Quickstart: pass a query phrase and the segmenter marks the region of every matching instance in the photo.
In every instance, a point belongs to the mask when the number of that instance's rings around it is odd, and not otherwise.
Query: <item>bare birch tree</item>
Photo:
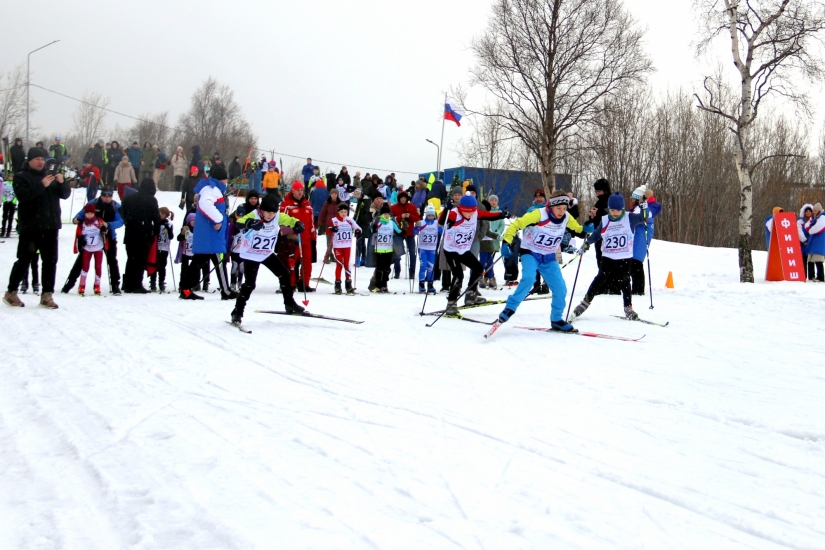
[[[9,71],[4,79],[0,76],[0,111],[0,136],[9,137],[8,133],[21,126],[26,114],[26,78],[25,68],[22,64]]]
[[[734,160],[739,182],[739,254],[740,282],[754,282],[751,241],[753,214],[753,174],[757,167],[771,157],[794,156],[794,152],[777,153],[759,158],[754,156],[750,137],[752,129],[764,101],[775,96],[782,97],[796,106],[801,113],[810,116],[807,97],[794,81],[795,77],[811,81],[821,79],[824,73],[821,61],[816,52],[819,35],[825,26],[825,6],[817,0],[693,0],[700,11],[703,23],[702,36],[696,53],[705,52],[718,35],[730,39],[730,48],[739,83],[736,107],[730,108],[721,104],[714,92],[722,85],[716,78],[706,76],[703,95],[696,94],[699,108],[726,119],[736,138]]]
[[[104,121],[107,113],[105,109],[109,105],[110,101],[109,97],[104,98],[101,93],[90,92],[86,92],[83,96],[75,111],[72,116],[74,124],[72,134],[77,139],[81,146],[87,148],[93,145],[93,139],[100,137],[104,137],[102,135],[105,130]]]
[[[500,125],[523,142],[539,160],[543,185],[548,192],[554,189],[558,152],[564,149],[564,141],[597,118],[599,103],[626,84],[643,80],[651,70],[651,62],[642,49],[643,34],[620,0],[497,0],[485,32],[471,42],[478,63],[471,71],[473,84],[481,85],[502,104],[503,109],[490,115],[498,120]]]

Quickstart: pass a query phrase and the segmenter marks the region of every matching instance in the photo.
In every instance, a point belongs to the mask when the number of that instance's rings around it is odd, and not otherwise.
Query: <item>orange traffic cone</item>
[[[665,287],[669,289],[674,289],[674,284],[672,271],[670,271],[668,275]]]

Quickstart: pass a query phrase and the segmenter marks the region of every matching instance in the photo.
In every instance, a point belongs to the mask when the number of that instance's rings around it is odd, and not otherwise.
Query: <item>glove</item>
[[[338,227],[336,226],[332,226],[327,229],[333,233],[337,233],[338,231]]]
[[[639,203],[639,207],[643,210],[646,210],[648,207],[647,200],[645,200]]]
[[[356,229],[354,232],[356,239],[361,237],[362,231],[359,229]]]
[[[583,228],[585,233],[593,233],[595,229],[594,224],[589,222],[583,226]]]
[[[590,246],[588,243],[584,243],[580,248],[577,253],[577,254],[581,256],[589,250]]]
[[[298,221],[297,221],[293,227],[293,231],[297,234],[304,232],[305,228],[304,224],[302,222]]]
[[[508,218],[510,217],[510,213],[508,208],[506,206],[502,211],[503,216],[504,218]]]
[[[78,250],[81,250],[85,248],[86,244],[86,240],[85,236],[81,235],[77,237],[77,246]]]
[[[501,256],[506,259],[510,258],[512,255],[512,249],[511,249],[509,244],[505,242],[501,245]]]
[[[183,210],[185,205],[185,201],[183,200],[181,200],[179,205],[179,209]]]
[[[247,230],[253,230],[257,231],[263,228],[264,224],[262,220],[257,220],[251,219],[246,222],[245,226]]]

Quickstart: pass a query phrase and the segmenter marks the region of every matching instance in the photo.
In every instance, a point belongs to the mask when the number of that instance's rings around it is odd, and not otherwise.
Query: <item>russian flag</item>
[[[460,128],[460,121],[465,114],[465,111],[458,101],[448,98],[445,103],[444,119],[452,121],[456,123]]]

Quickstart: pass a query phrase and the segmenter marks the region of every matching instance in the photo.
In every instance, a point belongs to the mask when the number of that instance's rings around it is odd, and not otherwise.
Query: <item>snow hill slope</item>
[[[4,358],[0,381],[0,548],[135,549],[310,549],[787,548],[825,548],[825,378],[821,334],[823,285],[794,283],[738,285],[736,251],[653,242],[654,311],[645,296],[634,303],[642,317],[671,323],[665,329],[616,319],[622,310],[619,296],[599,296],[577,324],[580,329],[646,338],[633,343],[516,330],[515,325],[549,326],[549,301],[526,303],[489,343],[483,339],[484,326],[446,318],[426,329],[419,295],[336,297],[324,284],[309,298],[312,312],[365,320],[362,325],[254,314],[253,309],[282,309],[276,278],[263,271],[244,322],[254,333],[246,336],[226,323],[233,305],[211,294],[202,302],[182,302],[174,295],[84,297],[56,294],[60,310],[44,311],[30,294],[22,311],[0,306]],[[58,282],[62,284],[73,260],[70,227],[62,230]],[[582,264],[575,299],[580,300],[595,272],[595,256],[589,252]],[[16,238],[0,243],[0,272],[5,278],[15,257]],[[475,309],[467,316],[491,321],[502,306]],[[663,290],[667,271],[674,271],[676,290]],[[161,203],[177,207],[175,193],[160,193]],[[358,286],[365,290],[370,270],[358,269]],[[443,308],[444,294],[429,299],[427,309]],[[390,290],[405,291],[407,280],[391,281]],[[764,273],[765,254],[756,254],[757,273]],[[563,271],[571,288],[576,263]],[[507,291],[488,291],[487,297],[506,297]]]

